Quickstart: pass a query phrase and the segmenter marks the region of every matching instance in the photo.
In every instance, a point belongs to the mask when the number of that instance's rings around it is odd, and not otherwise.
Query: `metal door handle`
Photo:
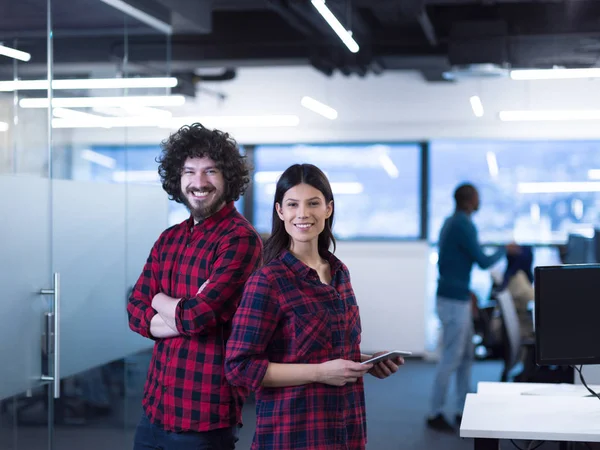
[[[47,348],[53,355],[53,370],[48,369],[48,375],[42,375],[41,380],[54,383],[54,398],[60,398],[60,273],[54,273],[52,289],[42,289],[40,292],[41,295],[53,295],[53,303],[52,312],[46,315],[47,321]]]

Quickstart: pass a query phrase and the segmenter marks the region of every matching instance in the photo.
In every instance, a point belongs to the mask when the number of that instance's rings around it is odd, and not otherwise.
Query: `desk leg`
[[[483,438],[475,438],[474,441],[474,450],[499,450],[499,440],[497,439]]]

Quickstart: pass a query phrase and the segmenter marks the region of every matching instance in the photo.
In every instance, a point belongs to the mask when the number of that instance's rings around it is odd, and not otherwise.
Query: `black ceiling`
[[[255,65],[311,64],[325,74],[366,75],[388,70],[419,69],[428,80],[442,80],[441,73],[453,66],[486,63],[516,67],[587,67],[596,65],[600,54],[600,1],[588,0],[327,0],[327,4],[345,26],[349,26],[361,48],[357,54],[350,53],[317,12],[309,0],[124,0],[137,8],[170,21],[175,29],[170,39],[139,21],[130,18],[99,0],[52,0],[52,17],[54,33],[54,58],[57,74],[74,64],[114,64],[122,61],[126,52],[136,72],[150,72],[164,66],[168,55],[173,72],[190,73],[196,68],[210,66],[233,67]],[[31,73],[43,66],[46,56],[46,0],[0,0],[0,40],[32,53]],[[8,73],[9,63],[0,59],[0,72]],[[127,42],[124,38],[124,23],[127,23]]]

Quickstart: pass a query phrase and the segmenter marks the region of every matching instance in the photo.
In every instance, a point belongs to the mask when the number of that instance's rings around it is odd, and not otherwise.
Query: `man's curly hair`
[[[159,166],[158,170],[163,188],[168,194],[170,199],[183,204],[181,189],[181,177],[183,166],[188,157],[196,158],[208,157],[213,160],[223,175],[225,183],[225,202],[237,201],[244,193],[250,181],[249,168],[245,156],[241,155],[236,141],[227,133],[217,130],[211,130],[198,123],[182,127],[161,143],[162,153],[157,159]]]

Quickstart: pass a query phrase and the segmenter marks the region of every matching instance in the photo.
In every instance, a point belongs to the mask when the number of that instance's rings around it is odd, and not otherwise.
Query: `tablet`
[[[362,364],[366,364],[373,363],[373,364],[390,359],[392,359],[398,357],[402,357],[411,356],[413,352],[405,351],[399,351],[395,350],[397,351],[391,351],[384,354],[382,354],[361,363]]]

